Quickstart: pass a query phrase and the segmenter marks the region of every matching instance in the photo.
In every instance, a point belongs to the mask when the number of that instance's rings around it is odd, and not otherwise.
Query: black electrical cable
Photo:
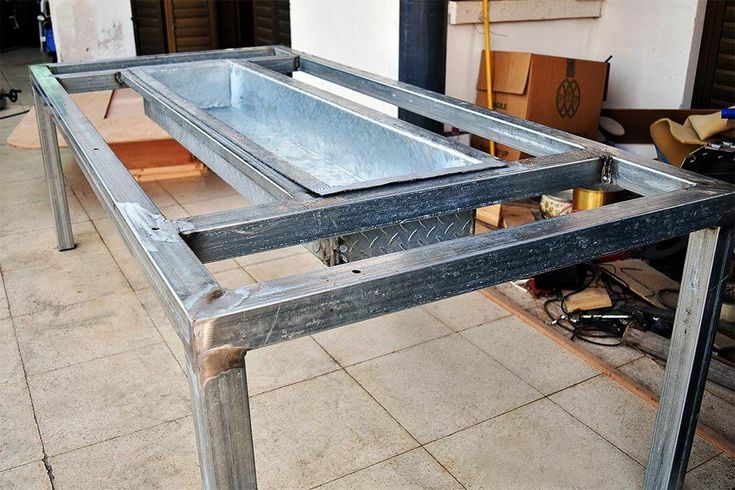
[[[543,307],[548,317],[557,325],[571,333],[571,340],[577,339],[591,344],[609,347],[622,345],[622,336],[629,321],[622,319],[600,319],[590,320],[584,319],[579,315],[573,315],[567,310],[566,303],[569,297],[586,289],[593,285],[604,288],[610,297],[612,304],[611,308],[606,308],[594,310],[594,314],[605,314],[620,313],[624,304],[630,297],[626,289],[627,285],[623,282],[614,281],[595,264],[589,263],[587,265],[591,271],[591,275],[581,288],[566,294],[557,291],[556,296],[545,301]],[[549,308],[556,303],[561,315],[555,315]]]

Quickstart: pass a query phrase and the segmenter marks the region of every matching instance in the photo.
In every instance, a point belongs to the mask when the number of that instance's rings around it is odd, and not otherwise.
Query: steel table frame
[[[646,475],[646,488],[680,487],[686,471],[721,304],[721,291],[734,243],[735,187],[569,134],[482,108],[468,103],[278,46],[142,57],[75,64],[35,65],[30,69],[44,160],[60,250],[74,248],[56,133],[58,127],[94,191],[156,293],[186,349],[203,485],[207,488],[256,488],[256,480],[244,356],[249,350],[595,258],[689,233],[689,243],[674,330]],[[252,148],[243,147],[169,101],[176,96],[165,88],[152,90],[127,68],[219,59],[256,64],[282,74],[300,71],[535,155],[500,169],[486,169],[318,197],[271,169]],[[467,237],[235,289],[222,288],[202,264],[409,221],[600,182],[616,184],[641,196],[633,200],[496,232]],[[255,206],[176,220],[167,219],[142,190],[68,94],[131,86],[144,97],[147,114],[231,185],[243,193],[242,181],[255,182],[259,190]]]

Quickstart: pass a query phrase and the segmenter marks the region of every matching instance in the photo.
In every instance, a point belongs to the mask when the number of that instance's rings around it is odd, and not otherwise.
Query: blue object
[[[44,34],[45,38],[46,50],[49,53],[55,53],[56,51],[55,46],[55,42],[53,34],[53,29],[47,27]]]
[[[721,110],[721,118],[724,119],[735,119],[735,108],[726,108]]]

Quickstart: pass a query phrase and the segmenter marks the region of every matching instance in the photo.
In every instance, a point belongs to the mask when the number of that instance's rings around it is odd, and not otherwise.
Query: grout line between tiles
[[[36,412],[35,405],[28,380],[28,376],[25,364],[19,343],[15,323],[11,314],[10,321],[16,346],[23,373],[23,379],[31,406],[31,409],[43,457],[41,461],[43,462],[51,488],[54,490],[54,480],[53,469],[49,461],[49,457],[46,450]],[[0,269],[0,283],[7,298],[7,291]]]
[[[424,305],[418,306],[423,309],[430,315],[455,333],[457,333],[474,328],[484,325],[488,323],[515,316],[511,313],[495,318],[486,322],[482,322],[476,325],[469,326],[460,330],[455,330],[455,328],[449,325],[436,315],[427,308],[423,308]]]
[[[640,462],[635,458],[619,447],[611,441],[596,430],[581,420],[573,414],[565,409],[564,407],[557,403],[551,398],[547,397],[550,402],[551,402],[580,423],[581,424],[586,427],[605,441],[614,447],[633,461],[638,464],[645,469],[645,465]]]
[[[420,447],[415,447],[388,457],[359,469],[346,473],[326,481],[313,486],[308,489],[313,490],[333,482],[354,474],[361,471],[378,465],[397,457],[401,456],[410,452],[419,449],[423,449]]]
[[[41,462],[45,466],[43,459],[37,459],[39,460],[34,460],[11,466],[6,468],[0,469],[0,475],[7,472],[20,468],[30,465],[37,462]]]
[[[63,366],[60,366],[50,369],[29,374],[29,378],[33,378],[69,368],[78,366],[87,363],[106,359],[115,356],[129,353],[165,343],[162,341],[160,342],[155,342],[129,349],[127,349],[98,357],[94,357]]]
[[[414,344],[399,348],[389,352],[382,354],[366,359],[361,360],[353,363],[347,363],[345,364],[337,363],[344,368],[353,367],[369,362],[397,353],[434,341],[446,338],[457,334],[457,332],[451,331],[450,332],[430,339],[423,340]],[[326,352],[326,349],[320,344],[320,345]]]
[[[252,399],[279,390],[283,388],[289,387],[312,380],[332,374],[342,371],[346,371],[342,367],[338,367],[338,368],[309,377],[273,388],[250,395],[250,393],[248,398]]]
[[[718,452],[717,454],[712,457],[705,460],[697,465],[691,466],[688,465],[686,472],[687,474],[696,469],[710,462],[724,454],[723,452]]]
[[[470,329],[466,329],[458,333],[461,337],[473,346],[478,349],[500,365],[510,372],[519,379],[539,393],[545,397],[551,396],[551,393],[547,394],[543,393],[540,389],[533,386],[530,382],[526,380],[507,365],[496,358],[479,346],[474,343],[462,333]],[[593,368],[598,373],[580,381],[574,383],[559,390],[556,390],[556,392],[560,391],[575,385],[593,378],[601,374],[598,370]],[[486,324],[484,324],[472,328],[477,328]]]
[[[118,439],[124,437],[139,433],[140,432],[155,428],[174,422],[180,421],[194,416],[190,413],[189,414],[178,417],[141,428],[123,434],[119,434],[100,441],[96,441],[92,443],[66,450],[47,456],[50,458],[54,458],[80,450]]]
[[[405,433],[409,435],[419,447],[423,448],[423,446],[414,435],[409,432],[390,412],[387,408],[382,405],[353,375],[343,368],[344,372],[372,399],[381,407],[384,411]],[[457,478],[454,474],[453,474],[427,450],[427,453],[463,488],[467,489]],[[334,357],[312,336],[312,338],[327,355],[338,365],[340,365]],[[398,455],[394,455],[391,457],[395,457]]]

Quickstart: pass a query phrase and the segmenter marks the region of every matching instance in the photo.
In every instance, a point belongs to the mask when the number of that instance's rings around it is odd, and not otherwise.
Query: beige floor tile
[[[420,307],[407,310],[322,332],[313,337],[343,366],[350,365],[377,357],[439,337],[452,333],[453,331]]]
[[[222,272],[233,269],[236,269],[240,267],[238,263],[233,259],[229,259],[205,264],[206,268],[212,273]]]
[[[462,335],[467,339],[545,395],[552,393],[597,375],[597,371],[573,354],[562,348],[518,318],[511,316],[463,331]]]
[[[54,483],[56,489],[101,489],[105,488],[126,489],[159,488],[176,489],[194,489],[200,487],[200,480],[193,421],[190,416],[157,426],[50,458],[55,478]]]
[[[653,433],[656,410],[605,376],[599,376],[555,394],[550,397],[557,404],[643,465],[647,463]],[[696,465],[716,455],[716,451],[697,437],[694,443],[689,465]]]
[[[0,488],[7,490],[50,490],[52,489],[49,477],[45,466],[42,461],[36,461],[5,471],[0,471]]]
[[[6,144],[7,139],[13,131],[17,125],[24,116],[19,116],[17,117],[0,119],[0,145],[10,146]]]
[[[272,345],[251,351],[246,354],[248,387],[251,396],[311,378],[323,374],[340,369],[339,365],[335,363],[325,351],[309,336],[304,336],[293,340]]]
[[[129,291],[71,305],[49,308],[31,315],[21,316],[14,319],[21,349],[28,374],[36,374],[82,362],[162,342],[161,337],[135,295]]]
[[[685,477],[684,488],[693,490],[696,489],[711,489],[732,490],[735,486],[735,460],[724,454],[721,454],[713,459],[690,471]]]
[[[37,427],[34,418],[31,401],[25,380],[22,376],[18,377],[7,382],[0,384],[0,471],[44,458]]]
[[[22,204],[27,204],[41,202],[48,202],[49,198],[49,194],[46,179],[39,179],[24,180],[22,183],[0,183],[0,207]]]
[[[162,208],[177,205],[177,201],[167,192],[159,182],[146,182],[140,184],[141,187],[156,205],[157,207]]]
[[[48,454],[54,455],[182,417],[190,413],[188,390],[185,377],[169,351],[162,343],[152,346],[92,361],[29,377],[29,381],[43,440]]]
[[[72,187],[74,194],[84,209],[89,219],[94,220],[105,218],[108,217],[98,198],[84,177],[81,182],[77,183]]]
[[[511,314],[482,295],[478,292],[473,292],[425,305],[424,308],[455,331],[459,331],[486,323],[501,318],[509,316]]]
[[[24,374],[13,327],[12,321],[9,318],[0,320],[0,386],[5,383],[14,382],[23,378]]]
[[[0,145],[0,182],[4,183],[25,181],[33,179],[40,179],[45,178],[44,168],[41,156],[40,150],[27,150],[17,149],[8,145]]]
[[[37,268],[27,268],[3,273],[11,312],[15,316],[25,315],[50,308],[78,303],[111,294],[117,294],[130,290],[128,285],[111,256],[107,252],[85,256],[66,256],[62,253],[58,261],[42,264]]]
[[[165,314],[158,299],[150,288],[135,291],[135,292],[143,306],[164,340],[169,349],[173,354],[182,371],[186,372],[186,356],[183,344],[177,333]]]
[[[239,267],[235,269],[231,269],[213,273],[213,276],[222,288],[233,289],[247,285],[254,284],[256,283],[255,279],[241,268]]]
[[[215,194],[211,194],[209,198],[202,200],[182,203],[182,206],[186,209],[189,214],[193,216],[233,209],[252,206],[252,203],[244,197],[238,194],[219,197]]]
[[[699,420],[735,444],[735,406],[706,390],[704,393],[700,409]],[[621,367],[621,371],[632,377],[648,389],[660,396],[664,372],[664,367],[649,358],[645,357]]]
[[[244,267],[262,263],[267,263],[280,258],[293,256],[295,255],[309,253],[303,246],[298,245],[253,254],[235,259],[237,263]]]
[[[93,221],[95,227],[107,247],[133,290],[143,289],[149,286],[148,282],[143,275],[136,261],[131,254],[116,227],[108,218]]]
[[[68,261],[73,257],[82,260],[91,255],[108,252],[105,246],[90,221],[73,224],[74,241],[76,245],[75,249],[59,252],[55,228],[49,228],[28,232],[0,236],[0,265],[4,271],[9,271],[32,267],[38,267],[52,263]]]
[[[180,205],[171,205],[161,209],[161,213],[168,219],[178,219],[185,218],[189,216],[188,212]]]
[[[308,488],[353,472],[416,447],[415,441],[366,393],[345,372],[339,371],[256,396],[251,399],[252,420],[259,488]]]
[[[245,271],[249,273],[257,282],[263,282],[275,279],[317,270],[322,270],[327,267],[318,259],[310,253],[303,253],[297,255],[281,258],[244,267]]]
[[[54,227],[54,220],[50,204],[47,202],[35,202],[27,204],[19,204],[8,206],[0,207],[0,215],[2,218],[0,221],[0,234],[18,233]],[[77,199],[74,195],[68,194],[68,201],[70,217],[72,223],[78,223],[88,220],[86,213]]]
[[[63,172],[65,181],[68,187],[75,188],[85,183],[88,185],[86,177],[77,163],[74,157],[68,149],[62,147],[61,151]]]
[[[541,394],[459,335],[453,335],[435,340],[347,368],[348,372],[415,437],[423,444],[434,440],[540,398]]]
[[[4,282],[2,278],[2,274],[0,272],[0,320],[5,319],[10,317],[10,313],[6,295],[5,291]],[[0,269],[2,266],[0,262]]]
[[[600,489],[641,488],[643,481],[643,468],[630,458],[548,400],[543,399],[430,444],[427,448],[466,488],[520,488],[575,488]]]
[[[363,489],[367,490],[380,489],[414,489],[418,490],[427,489],[459,489],[463,487],[422,448],[418,448],[334,481],[317,488],[333,490],[352,490]]]
[[[194,177],[161,181],[160,184],[179,204],[183,204],[212,199],[237,194],[235,190],[212,172],[206,178]]]

